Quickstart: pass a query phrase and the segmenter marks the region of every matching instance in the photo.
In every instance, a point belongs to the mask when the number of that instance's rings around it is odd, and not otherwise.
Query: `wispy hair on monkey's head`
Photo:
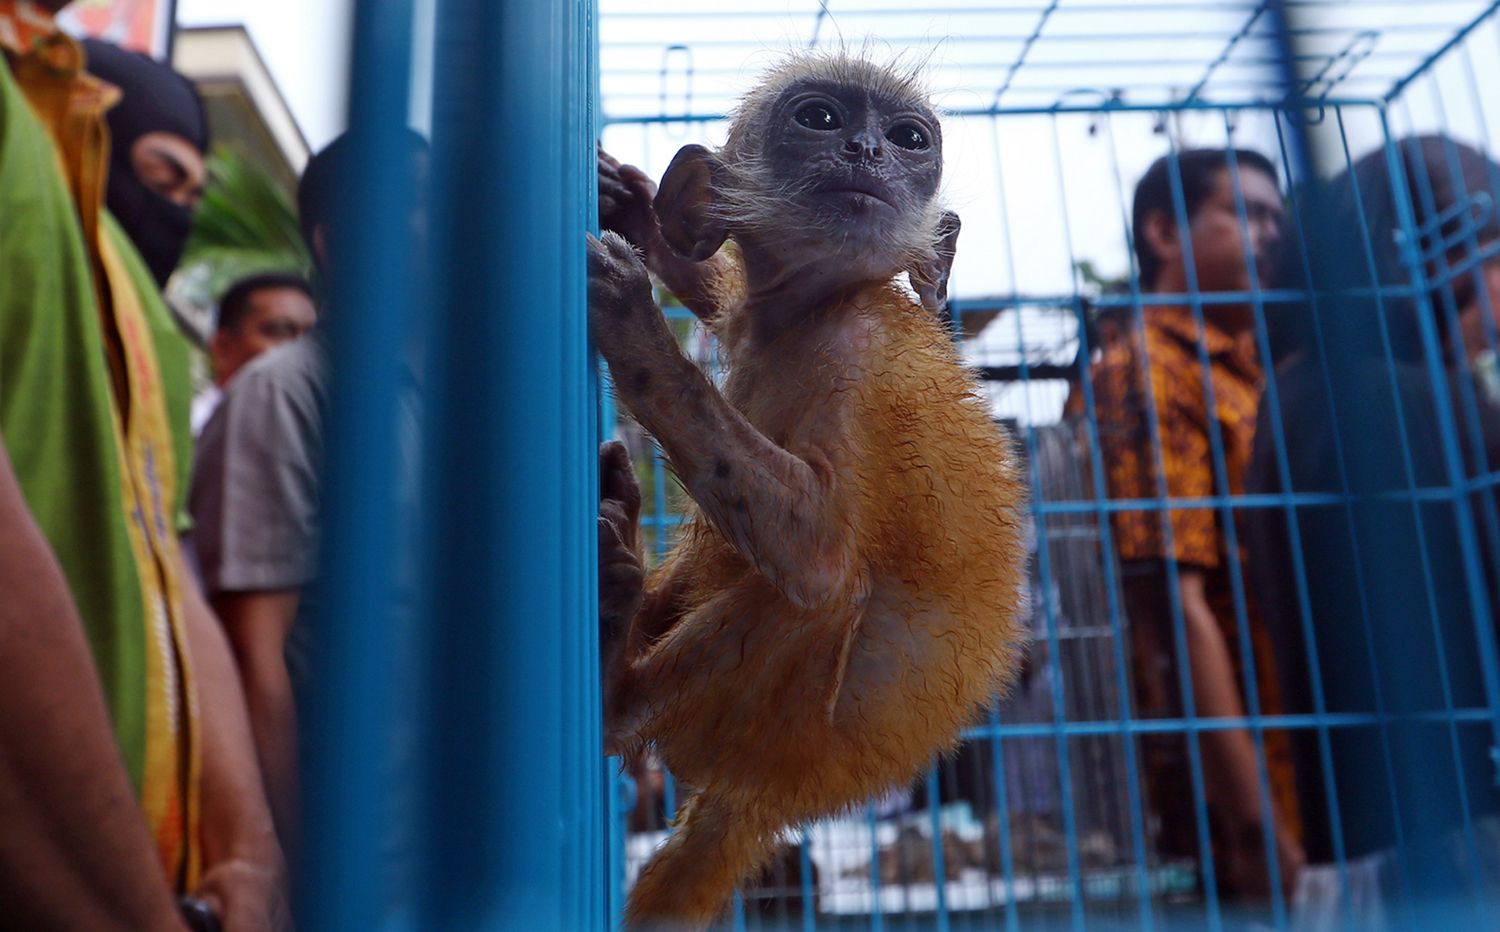
[[[932,110],[930,92],[921,74],[924,61],[903,61],[899,56],[886,63],[875,60],[868,41],[857,50],[842,46],[826,49],[797,50],[787,53],[761,75],[754,88],[743,98],[730,115],[730,129],[724,152],[730,152],[753,147],[764,135],[756,130],[765,126],[771,109],[786,90],[796,83],[815,81],[865,88],[873,94],[907,102],[911,107]]]
[[[791,51],[766,70],[730,114],[730,126],[726,143],[717,153],[726,181],[716,206],[729,228],[741,232],[784,232],[792,221],[809,232],[817,231],[818,218],[787,216],[799,193],[815,184],[816,178],[777,179],[768,164],[767,141],[777,105],[789,90],[799,85],[820,84],[857,88],[902,108],[930,114],[940,142],[941,135],[928,88],[921,75],[925,60],[897,56],[878,61],[868,40],[863,46]],[[931,253],[942,208],[936,196],[925,205],[902,216],[898,227],[889,231],[886,248],[906,262]]]

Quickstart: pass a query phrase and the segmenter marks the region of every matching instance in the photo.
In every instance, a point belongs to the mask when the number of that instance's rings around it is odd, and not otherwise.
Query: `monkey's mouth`
[[[868,206],[872,201],[889,207],[893,206],[883,191],[879,190],[877,185],[855,181],[825,188],[823,193],[849,199],[858,204]]]

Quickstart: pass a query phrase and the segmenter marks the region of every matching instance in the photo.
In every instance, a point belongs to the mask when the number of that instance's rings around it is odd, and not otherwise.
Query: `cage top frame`
[[[601,110],[605,123],[709,122],[721,119],[755,73],[789,50],[868,44],[876,56],[898,56],[924,66],[936,98],[951,115],[986,115],[1117,110],[1241,109],[1286,106],[1290,95],[1301,106],[1387,104],[1500,9],[1499,0],[1284,0],[1299,82],[1289,96],[1283,89],[1271,0],[933,0],[740,0],[706,9],[692,0],[600,0]]]

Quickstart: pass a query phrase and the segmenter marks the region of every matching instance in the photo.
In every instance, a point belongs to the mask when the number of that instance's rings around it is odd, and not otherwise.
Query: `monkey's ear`
[[[944,210],[936,227],[933,251],[919,259],[908,271],[911,284],[924,308],[940,320],[946,321],[949,317],[948,300],[948,286],[952,266],[956,253],[956,244],[961,228],[961,222],[958,214],[950,210]]]
[[[695,261],[706,260],[717,252],[727,237],[727,229],[714,215],[714,177],[719,167],[718,159],[702,145],[689,145],[678,150],[661,181],[653,206],[658,217],[663,237],[673,250],[685,258]]]

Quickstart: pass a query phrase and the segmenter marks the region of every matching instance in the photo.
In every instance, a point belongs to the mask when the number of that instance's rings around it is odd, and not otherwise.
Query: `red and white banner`
[[[66,31],[76,36],[92,36],[164,60],[168,54],[175,0],[74,0],[57,18]]]

